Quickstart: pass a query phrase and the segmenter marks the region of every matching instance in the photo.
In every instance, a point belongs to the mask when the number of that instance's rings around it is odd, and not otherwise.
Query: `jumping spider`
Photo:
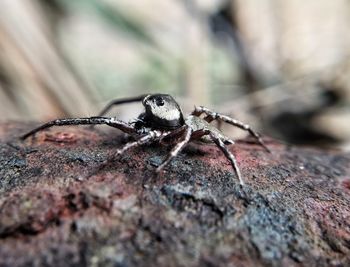
[[[192,113],[186,118],[184,118],[181,108],[171,95],[163,94],[151,94],[131,98],[115,100],[105,107],[101,113],[96,117],[61,119],[54,120],[44,124],[23,135],[21,138],[23,140],[39,131],[53,126],[76,125],[92,125],[103,124],[117,128],[130,135],[136,136],[136,141],[130,142],[116,152],[119,155],[131,148],[156,141],[163,144],[176,144],[163,162],[155,171],[159,172],[192,140],[208,140],[214,142],[221,150],[230,162],[242,186],[244,183],[234,155],[228,149],[225,145],[234,144],[234,141],[225,136],[221,131],[209,124],[214,120],[222,121],[247,131],[256,139],[259,144],[269,152],[271,152],[265,145],[259,135],[248,125],[227,116],[212,111],[202,106],[196,107]],[[141,100],[145,110],[135,121],[127,123],[112,117],[103,117],[111,107],[124,103],[136,102]]]

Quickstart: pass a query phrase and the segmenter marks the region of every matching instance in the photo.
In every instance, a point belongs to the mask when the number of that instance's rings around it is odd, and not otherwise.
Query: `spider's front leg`
[[[97,116],[98,117],[104,116],[106,114],[115,106],[122,104],[123,104],[142,101],[147,95],[147,94],[143,95],[142,95],[134,97],[117,99],[113,100],[105,106]],[[94,125],[90,125],[90,129],[94,129]]]
[[[171,151],[161,165],[157,167],[156,172],[161,172],[166,165],[175,157],[178,155],[178,154],[185,146],[190,140],[193,132],[192,128],[188,127],[186,127],[182,136],[183,136],[183,140],[176,145]]]
[[[124,153],[125,151],[130,149],[131,148],[140,146],[148,143],[153,142],[160,139],[168,134],[168,132],[163,132],[156,130],[152,131],[151,131],[146,135],[142,137],[135,141],[125,144],[122,148],[117,150],[117,155],[120,155]]]
[[[144,95],[142,95],[134,97],[118,99],[116,99],[112,101],[106,106],[103,109],[98,115],[98,116],[102,116],[106,114],[110,109],[117,105],[128,103],[137,102],[141,101],[148,95],[146,94]]]
[[[152,131],[149,131],[148,133],[137,140],[132,142],[129,142],[122,147],[122,148],[117,150],[117,153],[107,157],[108,158],[102,162],[95,170],[88,175],[88,177],[94,175],[112,162],[114,162],[116,158],[116,156],[118,156],[122,154],[126,151],[134,147],[137,147],[142,145],[145,144],[153,142],[159,139],[163,136],[167,134],[169,132],[163,132],[156,130]]]
[[[100,117],[89,117],[87,118],[79,118],[63,119],[59,119],[48,122],[34,129],[20,137],[23,141],[24,140],[30,136],[31,136],[42,130],[55,126],[80,125],[102,125],[102,124],[117,128],[121,130],[126,133],[130,134],[135,133],[135,130],[133,126],[120,120],[114,119],[116,118]]]
[[[199,107],[195,107],[195,109],[192,113],[192,115],[200,117],[199,116],[204,113],[206,115],[205,120],[209,122],[213,120],[215,120],[222,121],[237,127],[241,129],[249,132],[249,134],[253,136],[257,141],[267,152],[271,153],[271,150],[267,147],[262,139],[259,134],[252,129],[249,125],[237,120],[225,115],[212,111],[206,107],[200,106]]]

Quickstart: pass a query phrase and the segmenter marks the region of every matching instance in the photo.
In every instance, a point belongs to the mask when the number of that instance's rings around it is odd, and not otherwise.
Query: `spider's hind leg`
[[[230,162],[239,180],[241,185],[244,185],[244,183],[240,170],[238,166],[237,161],[235,157],[228,149],[225,145],[225,139],[224,141],[220,138],[213,134],[210,134],[210,136],[212,140],[220,149],[224,154],[226,157]]]
[[[192,115],[199,116],[204,113],[206,115],[205,120],[209,122],[213,121],[214,120],[222,121],[237,127],[243,130],[248,132],[249,134],[255,138],[259,145],[261,145],[267,152],[271,153],[271,150],[267,147],[259,134],[252,129],[249,125],[237,120],[225,115],[212,111],[209,109],[202,106],[198,107],[196,107],[194,111],[193,110]]]

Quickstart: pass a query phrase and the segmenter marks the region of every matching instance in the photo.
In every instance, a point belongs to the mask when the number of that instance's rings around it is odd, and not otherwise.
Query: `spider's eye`
[[[157,106],[163,106],[164,104],[164,100],[161,98],[156,98],[155,101]]]

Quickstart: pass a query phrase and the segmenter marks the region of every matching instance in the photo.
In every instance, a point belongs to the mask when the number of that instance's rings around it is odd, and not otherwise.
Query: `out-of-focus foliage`
[[[106,1],[88,0],[86,1],[82,0],[72,1],[64,0],[59,3],[68,9],[81,9],[88,10],[93,13],[97,14],[100,18],[107,22],[109,25],[120,33],[121,32],[128,36],[136,39],[137,41],[152,45],[155,45],[154,41],[152,37],[149,33],[143,22],[138,18],[132,14],[125,14],[120,10],[119,10],[117,5],[113,4],[113,2],[109,3]]]
[[[142,0],[136,1],[114,0],[3,0],[0,13],[0,115],[5,119],[48,119],[60,116],[81,116],[94,115],[109,99],[149,92],[165,92],[175,95],[187,111],[195,104],[204,104],[248,122],[268,134],[291,142],[302,143],[333,144],[340,141],[344,148],[350,139],[350,109],[350,77],[349,72],[350,36],[349,32],[350,4],[347,0],[311,0],[306,2],[299,0],[238,0],[234,1],[188,0],[184,1]],[[126,108],[125,117],[131,116]]]

